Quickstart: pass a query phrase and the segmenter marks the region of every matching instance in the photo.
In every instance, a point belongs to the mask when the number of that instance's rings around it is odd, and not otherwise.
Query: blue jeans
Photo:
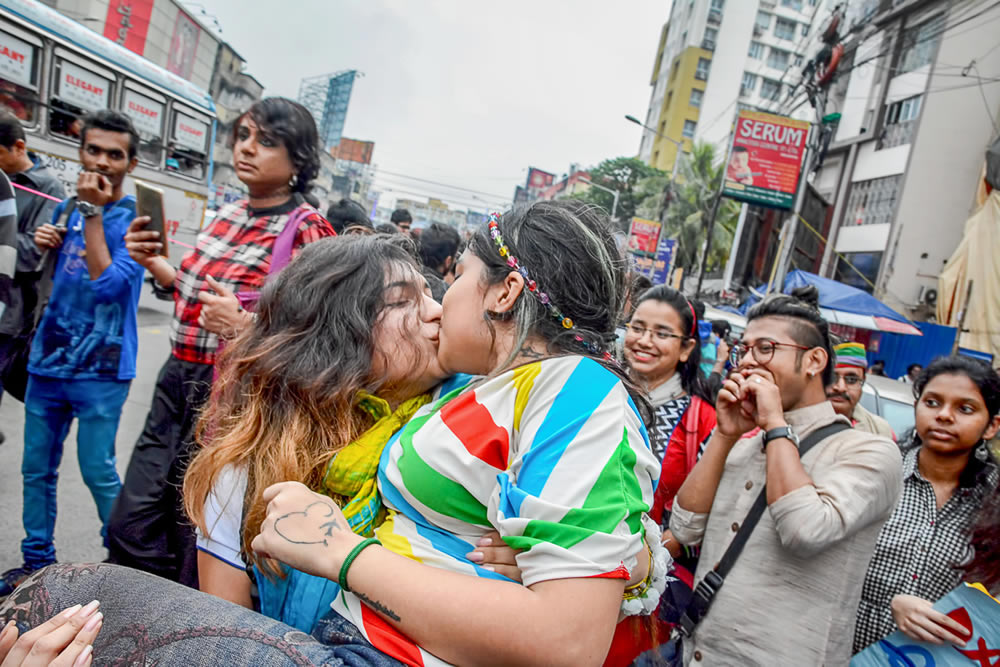
[[[102,526],[102,536],[122,484],[116,469],[115,440],[122,408],[130,387],[130,381],[96,380],[67,380],[30,375],[25,401],[24,454],[22,464],[23,486],[23,520],[26,536],[21,545],[25,564],[35,569],[56,562],[53,538],[57,509],[56,488],[64,441],[74,417],[78,419],[77,451],[82,476],[95,501]]]

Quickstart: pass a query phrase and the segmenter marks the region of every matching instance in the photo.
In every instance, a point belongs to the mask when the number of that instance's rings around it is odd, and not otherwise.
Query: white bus
[[[128,114],[140,135],[139,164],[132,176],[164,189],[168,232],[182,243],[192,244],[203,222],[207,194],[212,172],[212,148],[215,130],[215,106],[207,92],[34,0],[0,0],[0,104],[13,112],[25,127],[28,147],[57,172],[69,193],[73,193],[81,166],[79,162],[80,118],[88,112],[108,108]],[[170,257],[176,263],[183,254],[179,248],[171,248]],[[132,181],[126,182],[126,192],[132,191]]]

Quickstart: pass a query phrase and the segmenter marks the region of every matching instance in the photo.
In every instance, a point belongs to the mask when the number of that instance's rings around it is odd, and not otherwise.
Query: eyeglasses
[[[772,359],[777,348],[784,347],[805,350],[813,349],[811,347],[788,343],[782,343],[764,339],[754,342],[751,347],[743,343],[736,343],[732,348],[730,354],[730,361],[734,366],[738,366],[749,350],[752,351],[753,359],[760,364],[768,364]]]
[[[688,336],[676,334],[660,329],[648,329],[644,327],[630,323],[625,326],[631,333],[640,338],[648,331],[655,337],[660,340],[663,341],[673,338],[681,340],[687,340]]]
[[[848,386],[855,386],[864,382],[863,378],[853,374],[849,375],[840,375],[835,375],[835,380],[834,384],[842,380]]]

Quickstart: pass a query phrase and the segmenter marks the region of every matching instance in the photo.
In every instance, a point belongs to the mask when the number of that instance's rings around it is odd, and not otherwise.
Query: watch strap
[[[768,430],[764,434],[762,443],[765,448],[770,441],[781,438],[786,438],[790,440],[794,443],[798,444],[798,440],[791,426],[787,425]]]

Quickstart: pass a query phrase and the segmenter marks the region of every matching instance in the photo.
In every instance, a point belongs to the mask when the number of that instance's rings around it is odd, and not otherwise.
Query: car
[[[861,405],[870,412],[882,417],[888,422],[898,437],[902,437],[904,433],[914,426],[915,420],[914,412],[915,398],[913,394],[913,385],[901,382],[887,377],[868,374],[862,392]]]

